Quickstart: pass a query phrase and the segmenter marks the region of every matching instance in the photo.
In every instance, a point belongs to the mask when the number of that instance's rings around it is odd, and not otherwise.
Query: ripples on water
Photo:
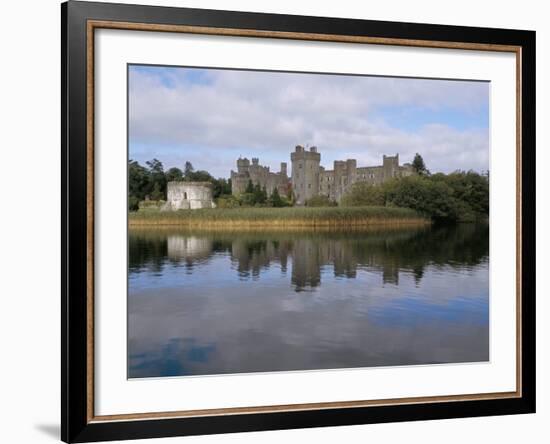
[[[362,367],[487,361],[489,357],[489,287],[488,226],[468,224],[455,227],[439,227],[411,230],[332,232],[214,232],[147,230],[130,230],[129,251],[128,331],[129,373],[130,378]]]

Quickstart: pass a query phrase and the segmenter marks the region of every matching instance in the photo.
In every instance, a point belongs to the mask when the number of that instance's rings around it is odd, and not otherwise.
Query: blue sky
[[[161,159],[166,169],[173,166],[182,167],[189,159],[197,169],[203,169],[218,177],[228,177],[238,157],[260,157],[260,163],[270,166],[272,171],[278,171],[280,162],[290,162],[290,153],[296,144],[317,146],[321,154],[321,165],[331,169],[334,160],[356,158],[359,166],[380,165],[382,156],[399,153],[401,163],[410,162],[417,151],[421,154],[430,170],[448,172],[459,169],[480,171],[489,169],[489,104],[490,84],[486,82],[319,74],[289,73],[131,65],[129,69],[129,156],[141,163],[153,158]]]

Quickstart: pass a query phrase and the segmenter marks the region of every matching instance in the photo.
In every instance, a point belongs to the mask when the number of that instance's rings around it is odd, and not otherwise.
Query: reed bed
[[[430,224],[430,220],[409,209],[385,207],[319,207],[261,208],[252,207],[248,208],[182,210],[173,212],[147,211],[140,211],[129,214],[129,225],[133,227],[144,226],[182,226],[195,228],[224,229],[289,228],[295,227],[334,228],[350,227],[422,225]]]

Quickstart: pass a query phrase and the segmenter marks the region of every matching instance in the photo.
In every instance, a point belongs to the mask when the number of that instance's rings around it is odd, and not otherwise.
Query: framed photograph
[[[526,413],[535,412],[535,32],[527,31],[69,1],[62,5],[62,440],[80,442]]]

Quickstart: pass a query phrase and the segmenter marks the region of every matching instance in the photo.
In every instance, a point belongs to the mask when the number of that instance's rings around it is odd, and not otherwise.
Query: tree
[[[186,180],[190,180],[189,177],[194,170],[194,168],[191,162],[190,161],[186,161],[185,163],[184,170],[184,175]]]
[[[455,197],[465,203],[469,208],[473,218],[489,214],[489,181],[488,177],[477,173],[473,171],[463,172],[465,171],[456,171],[448,175],[443,175],[445,181],[453,190]]]
[[[277,187],[275,187],[270,197],[270,202],[273,207],[280,207],[284,206],[284,203],[280,196],[279,192]]]
[[[264,188],[261,187],[259,183],[258,183],[253,187],[254,200],[256,204],[263,204],[266,202],[267,198],[267,193],[264,186]]]
[[[246,193],[254,193],[254,186],[252,182],[253,181],[249,179],[245,192]]]
[[[175,167],[171,167],[165,174],[166,180],[167,182],[174,181],[179,181],[183,180],[183,174],[184,174],[181,169]]]
[[[139,207],[139,198],[131,195],[128,198],[128,207],[129,211],[138,211]]]
[[[152,187],[151,194],[154,189],[156,192],[155,196],[160,198],[153,200],[159,200],[163,198],[166,192],[166,178],[162,162],[155,158],[154,159],[146,162],[147,167],[148,166]]]
[[[217,198],[221,196],[229,196],[232,194],[230,178],[229,180],[222,178],[212,179],[213,187],[213,198]]]
[[[383,185],[385,193],[386,205],[409,208],[413,209],[437,221],[457,221],[464,210],[460,201],[454,197],[453,190],[445,181],[433,180],[425,176],[411,176],[399,179],[395,179]]]
[[[153,186],[153,189],[150,196],[153,201],[157,201],[165,199],[164,198],[164,193],[161,191],[159,182],[155,182]]]
[[[428,175],[431,173],[427,169],[425,165],[424,161],[422,157],[419,153],[416,153],[413,160],[412,165],[413,169],[417,174],[422,175]]]
[[[128,166],[128,184],[129,204],[130,210],[137,210],[137,203],[145,198],[152,190],[152,183],[150,173],[146,168],[142,166],[136,161],[130,159]]]
[[[342,198],[342,206],[385,206],[385,197],[384,188],[379,185],[374,185],[364,182],[356,182],[352,187],[350,191]]]
[[[206,171],[202,170],[198,170],[185,175],[185,181],[202,182],[211,182],[213,183],[215,179]]]

